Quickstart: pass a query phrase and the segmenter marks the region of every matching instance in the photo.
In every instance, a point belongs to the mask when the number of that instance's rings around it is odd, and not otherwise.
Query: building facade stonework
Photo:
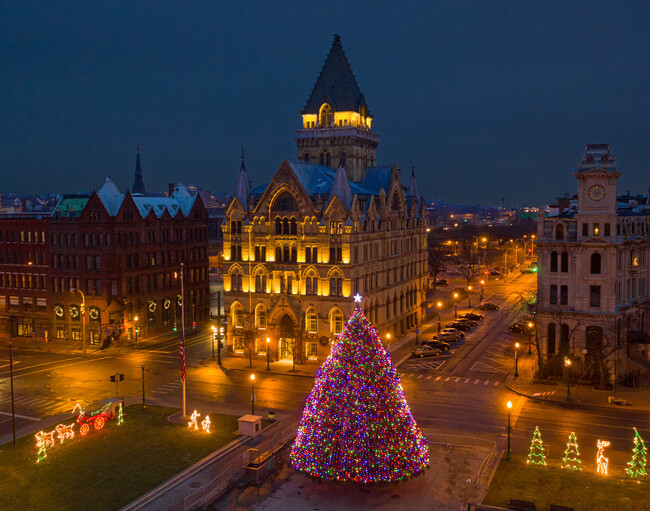
[[[620,201],[617,197],[617,180],[621,176],[608,144],[587,145],[575,175],[578,182],[577,204],[549,216],[539,217],[536,247],[538,258],[538,329],[542,350],[551,368],[561,369],[567,357],[580,362],[584,376],[592,371],[602,382],[645,371],[647,367],[648,315],[650,307],[650,214],[646,197],[644,205],[634,201]]]
[[[421,325],[427,284],[425,201],[419,194],[413,171],[408,186],[402,186],[401,171],[395,166],[374,166],[374,147],[368,146],[368,138],[378,141],[378,136],[371,132],[367,107],[350,69],[337,36],[303,114],[303,129],[296,132],[299,162],[283,161],[268,185],[252,188],[243,164],[223,225],[225,310],[228,317],[227,338],[228,350],[235,354],[268,356],[272,359],[321,360],[329,354],[331,342],[339,334],[355,306],[353,296],[359,294],[364,312],[387,343]],[[323,117],[311,120],[314,111],[327,114]],[[333,146],[339,147],[334,158]]]

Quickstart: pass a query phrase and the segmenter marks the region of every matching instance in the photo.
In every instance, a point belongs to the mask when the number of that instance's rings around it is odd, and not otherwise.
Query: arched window
[[[561,272],[567,273],[569,270],[569,257],[567,252],[562,252],[561,257]]]
[[[558,270],[558,254],[556,251],[552,251],[550,255],[550,271],[553,272],[557,272]]]
[[[590,273],[595,274],[600,274],[601,272],[601,257],[600,253],[594,253],[591,255],[590,266]]]
[[[339,309],[332,309],[330,313],[330,332],[335,335],[340,334],[343,329],[343,316]]]
[[[283,221],[282,235],[283,234],[290,234],[289,222],[288,218],[284,218]]]
[[[563,240],[564,238],[564,225],[562,224],[557,224],[556,227],[556,240]]]
[[[556,353],[556,327],[555,323],[548,323],[547,332],[547,354],[552,355]]]
[[[343,150],[340,155],[340,165],[344,167],[346,166],[346,161],[347,157],[345,152]]]
[[[257,306],[256,311],[255,319],[256,327],[260,329],[267,329],[267,315],[266,308],[261,304]]]
[[[303,157],[303,161],[306,163],[309,163],[309,154],[307,153],[305,153]]]
[[[570,350],[569,335],[569,324],[562,324],[560,328],[560,354],[568,354]]]
[[[586,330],[586,347],[588,356],[597,357],[599,356],[602,345],[603,332],[601,327],[595,326],[589,326]]]
[[[319,163],[320,165],[324,165],[325,161],[325,157],[324,153],[321,153],[319,157]]]
[[[305,320],[306,329],[308,333],[317,333],[318,329],[318,316],[316,312],[312,309],[311,309],[306,313]]]
[[[297,222],[295,218],[292,218],[290,224],[291,235],[297,235]]]
[[[242,305],[237,302],[235,302],[232,307],[232,323],[235,328],[243,328],[244,324],[244,311]]]
[[[289,262],[290,260],[290,256],[289,247],[286,243],[283,248],[283,256],[282,261],[285,262]]]
[[[326,127],[330,127],[332,125],[334,116],[331,108],[329,104],[326,103],[321,106],[319,120],[319,124],[322,128]]]
[[[279,217],[277,217],[275,221],[275,234],[281,234],[282,232],[282,226],[281,221]]]
[[[291,249],[291,262],[295,263],[296,261],[297,263],[297,250],[296,246],[292,246]]]

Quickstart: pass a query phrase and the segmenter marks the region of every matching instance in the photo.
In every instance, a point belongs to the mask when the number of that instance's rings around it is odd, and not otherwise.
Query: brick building
[[[375,151],[380,137],[371,131],[371,118],[337,35],[303,113],[302,129],[295,132],[300,162],[284,161],[268,184],[251,189],[246,169],[242,164],[233,198],[228,207],[224,224],[224,271],[225,309],[228,316],[228,348],[232,353],[265,355],[268,349],[273,360],[295,357],[299,360],[321,360],[327,356],[332,339],[341,332],[346,319],[354,309],[353,294],[362,294],[361,305],[384,339],[397,337],[416,328],[422,322],[427,280],[425,202],[419,194],[413,171],[407,188],[401,184],[401,171],[395,165],[375,167]]]

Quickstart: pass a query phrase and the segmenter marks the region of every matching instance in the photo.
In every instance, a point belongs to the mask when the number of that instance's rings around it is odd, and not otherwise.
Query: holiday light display
[[[81,436],[85,436],[89,431],[91,423],[95,430],[101,430],[107,420],[112,420],[113,416],[112,412],[108,411],[112,403],[109,402],[100,409],[87,415],[86,416],[85,408],[78,403],[74,406],[73,413],[79,408],[80,412],[77,418],[77,422],[80,426],[80,430],[79,432]]]
[[[74,428],[74,423],[68,426],[60,424],[54,429],[57,434],[57,439],[58,437],[62,445],[65,439],[74,439],[74,433],[73,426]]]
[[[204,432],[210,433],[210,429],[211,423],[209,416],[210,415],[206,415],[205,419],[201,422],[201,425]]]
[[[641,477],[645,477],[647,474],[646,468],[647,460],[646,458],[647,454],[647,449],[643,440],[636,429],[634,427],[635,434],[633,454],[632,459],[627,464],[628,468],[626,470],[627,475],[634,479]]]
[[[124,423],[123,412],[123,406],[122,402],[120,402],[118,412],[118,417],[117,424],[120,425]]]
[[[363,483],[399,481],[421,473],[429,464],[428,444],[413,418],[402,388],[399,376],[374,327],[368,321],[358,306],[332,347],[330,355],[319,370],[312,390],[307,400],[296,438],[290,456],[294,468],[316,478]]]
[[[610,441],[604,441],[598,440],[597,443],[598,452],[597,453],[597,473],[604,474],[602,475],[607,475],[608,471],[608,459],[604,455],[604,448],[610,445]]]
[[[573,470],[582,471],[580,456],[578,449],[577,440],[574,432],[570,432],[569,439],[564,455],[562,468]]]
[[[47,455],[46,451],[48,447],[52,447],[55,445],[54,436],[55,431],[53,431],[46,433],[43,431],[39,431],[35,436],[37,442],[36,446],[38,449],[37,458],[37,462],[42,461]]]
[[[188,422],[188,427],[191,428],[193,427],[196,431],[197,430],[199,429],[198,424],[198,418],[200,415],[197,410],[194,410],[190,418],[190,422]]]
[[[544,451],[540,432],[538,426],[536,426],[531,444],[529,451],[528,457],[527,464],[542,465],[546,465],[545,455]]]

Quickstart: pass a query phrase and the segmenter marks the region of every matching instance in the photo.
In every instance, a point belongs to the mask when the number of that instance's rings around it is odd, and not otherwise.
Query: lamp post
[[[221,366],[221,353],[224,334],[224,329],[223,327],[219,327],[219,334],[217,350],[217,361],[219,366]]]
[[[138,348],[139,348],[138,338],[139,328],[139,323],[138,325],[139,317],[137,316],[134,317],[135,323],[135,347]]]
[[[266,337],[266,345],[267,365],[267,371],[270,371],[270,338],[268,337]]]
[[[84,294],[81,290],[77,288],[72,288],[71,291],[80,293],[82,297],[81,313],[82,317],[81,319],[82,325],[83,352],[84,356],[86,353],[86,347],[85,324],[84,318],[85,314],[85,298]]]
[[[515,345],[515,371],[514,376],[517,377],[519,376],[518,371],[518,350],[520,346],[519,342],[516,342]]]
[[[567,401],[571,400],[570,391],[570,371],[571,361],[569,357],[565,357],[564,360],[564,365],[566,374],[567,386]]]
[[[479,301],[481,302],[483,301],[484,289],[483,285],[484,287],[485,280],[482,279],[480,282],[481,286],[480,291],[480,297]]]
[[[534,326],[535,325],[531,322],[528,322],[529,333],[528,346],[528,354],[531,355],[532,353],[531,348],[532,334],[532,330]]]
[[[438,316],[438,333],[442,332],[441,331],[441,312],[442,302],[438,301],[440,302],[437,302]]]
[[[472,286],[468,286],[468,308],[471,308],[471,294]]]
[[[14,389],[13,372],[13,360],[12,347],[12,343],[10,340],[9,345],[9,350],[10,372],[10,386],[11,398],[12,420],[12,425],[13,445],[16,446],[15,413]]]
[[[146,409],[145,394],[145,366],[144,362],[141,363],[142,377],[142,404],[143,410]]]
[[[250,377],[251,381],[251,415],[255,415],[254,406],[255,396],[254,391],[255,379],[255,375],[251,373]]]
[[[511,460],[511,414],[512,402],[508,401],[506,405],[508,410],[507,433],[507,447],[506,460]]]
[[[454,298],[454,317],[457,318],[457,311],[458,305],[457,301],[458,297],[459,296],[457,292],[454,292],[453,296]]]
[[[216,357],[215,356],[215,338],[217,335],[217,328],[213,325],[211,326],[212,334],[212,358]]]
[[[387,332],[386,335],[386,346],[387,350],[390,344],[390,340],[391,336],[390,332]]]

